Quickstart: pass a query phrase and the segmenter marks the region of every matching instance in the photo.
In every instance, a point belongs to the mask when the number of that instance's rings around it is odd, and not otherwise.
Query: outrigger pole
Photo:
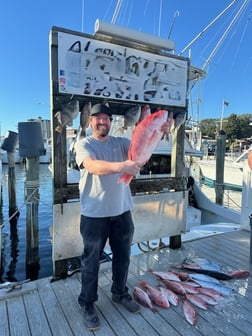
[[[199,34],[177,55],[181,55],[188,49],[200,38],[201,38],[204,33],[226,12],[237,0],[235,0],[227,6],[224,10],[211,21]],[[247,2],[247,1],[248,0],[244,1]]]

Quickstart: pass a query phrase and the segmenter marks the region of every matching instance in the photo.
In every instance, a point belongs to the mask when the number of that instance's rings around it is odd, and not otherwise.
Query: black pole
[[[216,157],[216,179],[215,183],[216,201],[217,204],[223,205],[224,193],[224,172],[225,152],[226,134],[223,130],[219,130],[219,135],[217,136]]]

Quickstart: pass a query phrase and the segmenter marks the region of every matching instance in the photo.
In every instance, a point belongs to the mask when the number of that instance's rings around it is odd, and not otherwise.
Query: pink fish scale
[[[164,110],[160,110],[148,116],[139,123],[134,130],[132,137],[130,146],[128,154],[128,158],[138,163],[141,167],[147,162],[155,150],[158,146],[162,138],[163,134],[160,130],[161,127],[167,119],[168,115],[168,111]],[[122,174],[118,180],[118,182],[124,182],[128,185],[133,177],[133,176],[126,174]]]

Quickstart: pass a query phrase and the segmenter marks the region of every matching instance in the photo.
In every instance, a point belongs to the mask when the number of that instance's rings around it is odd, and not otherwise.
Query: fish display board
[[[57,51],[58,55],[57,59],[58,71],[58,89],[60,94],[65,94],[82,95],[99,98],[118,100],[140,103],[150,102],[156,104],[182,107],[186,107],[186,98],[188,83],[188,76],[189,62],[188,58],[173,55],[159,52],[155,54],[150,52],[124,46],[122,41],[121,45],[103,41],[86,34],[62,31],[57,31],[55,27],[57,35],[57,40],[58,46]]]

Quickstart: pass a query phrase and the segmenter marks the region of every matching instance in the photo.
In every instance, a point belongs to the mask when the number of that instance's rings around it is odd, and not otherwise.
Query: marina
[[[188,45],[179,54],[175,48],[175,41],[134,30],[98,19],[95,22],[95,33],[91,34],[56,26],[51,27],[49,40],[50,58],[50,120],[45,120],[47,136],[42,135],[42,125],[32,122],[19,124],[19,148],[11,148],[8,152],[1,174],[3,187],[0,217],[1,232],[0,331],[5,336],[69,335],[117,335],[138,336],[189,335],[201,336],[210,335],[235,336],[251,334],[252,293],[251,286],[252,256],[252,175],[251,150],[242,165],[238,191],[226,187],[221,166],[224,157],[225,137],[222,128],[217,135],[216,177],[207,185],[207,175],[193,164],[202,160],[203,152],[197,148],[195,134],[190,134],[194,142],[188,140],[186,135],[190,90],[206,78],[206,69],[226,35],[247,5],[247,0],[233,11],[234,18],[201,68],[192,65],[190,57],[182,56],[199,37],[237,1],[231,3]],[[97,308],[101,324],[99,330],[89,331],[87,318],[78,304],[78,295],[86,277],[81,279],[81,256],[83,252],[83,241],[80,231],[80,214],[100,223],[105,222],[113,225],[131,209],[131,193],[133,206],[131,212],[134,225],[134,238],[125,245],[125,232],[112,235],[107,229],[102,239],[93,239],[92,252],[103,240],[105,248],[89,254],[96,257],[94,263],[84,261],[87,268],[87,274],[91,274],[100,261]],[[130,294],[140,303],[141,311],[133,314],[111,299],[112,277],[116,295],[124,292],[125,286],[116,284],[120,252],[116,244],[125,252],[131,242],[131,258],[127,284]],[[166,303],[152,296],[147,287],[164,294],[164,289],[172,288],[172,295],[176,296],[178,305],[166,298]],[[96,296],[88,298],[84,291],[89,284],[82,287],[83,301],[87,306]],[[11,201],[13,189],[17,190],[17,200],[10,206],[7,200]],[[13,165],[14,152],[25,158]],[[91,134],[81,149],[78,140]],[[169,280],[160,276],[161,272],[177,277]],[[128,262],[120,270],[120,278],[127,279],[122,270],[127,269]],[[47,152],[48,156],[43,165],[40,157]],[[83,173],[83,182],[79,187],[80,169]],[[145,301],[139,297],[140,287],[145,295]],[[114,16],[123,2],[118,1]],[[84,244],[92,242],[90,234]],[[48,152],[43,144],[46,139]],[[81,227],[82,233],[89,230]],[[199,266],[203,259],[206,265]],[[96,290],[95,284],[90,293]],[[207,292],[203,299],[200,295]]]
[[[249,277],[224,282],[234,290],[232,294],[221,299],[218,305],[211,306],[205,311],[197,307],[198,319],[196,325],[192,326],[188,323],[183,315],[181,297],[178,307],[172,306],[168,309],[157,307],[159,313],[155,313],[143,306],[139,314],[131,314],[122,307],[112,302],[110,293],[111,279],[111,266],[108,262],[101,265],[99,280],[99,299],[97,303],[98,312],[101,322],[101,328],[93,333],[88,331],[83,327],[82,314],[76,299],[80,289],[80,274],[76,273],[67,278],[52,282],[51,276],[23,284],[21,289],[15,289],[7,293],[4,289],[0,289],[0,304],[1,320],[0,325],[3,335],[17,336],[58,335],[67,335],[71,336],[80,335],[137,335],[141,336],[168,335],[185,335],[206,336],[210,334],[227,336],[250,335],[252,324],[250,316],[252,312],[252,299],[251,274]],[[128,282],[131,293],[135,286],[139,286],[139,281],[144,280],[153,285],[158,283],[148,270],[169,270],[172,264],[182,262],[185,257],[203,257],[220,264],[227,271],[242,269],[251,270],[251,264],[249,258],[249,232],[244,230],[234,231],[183,243],[181,249],[173,250],[168,248],[138,255],[132,257]]]

